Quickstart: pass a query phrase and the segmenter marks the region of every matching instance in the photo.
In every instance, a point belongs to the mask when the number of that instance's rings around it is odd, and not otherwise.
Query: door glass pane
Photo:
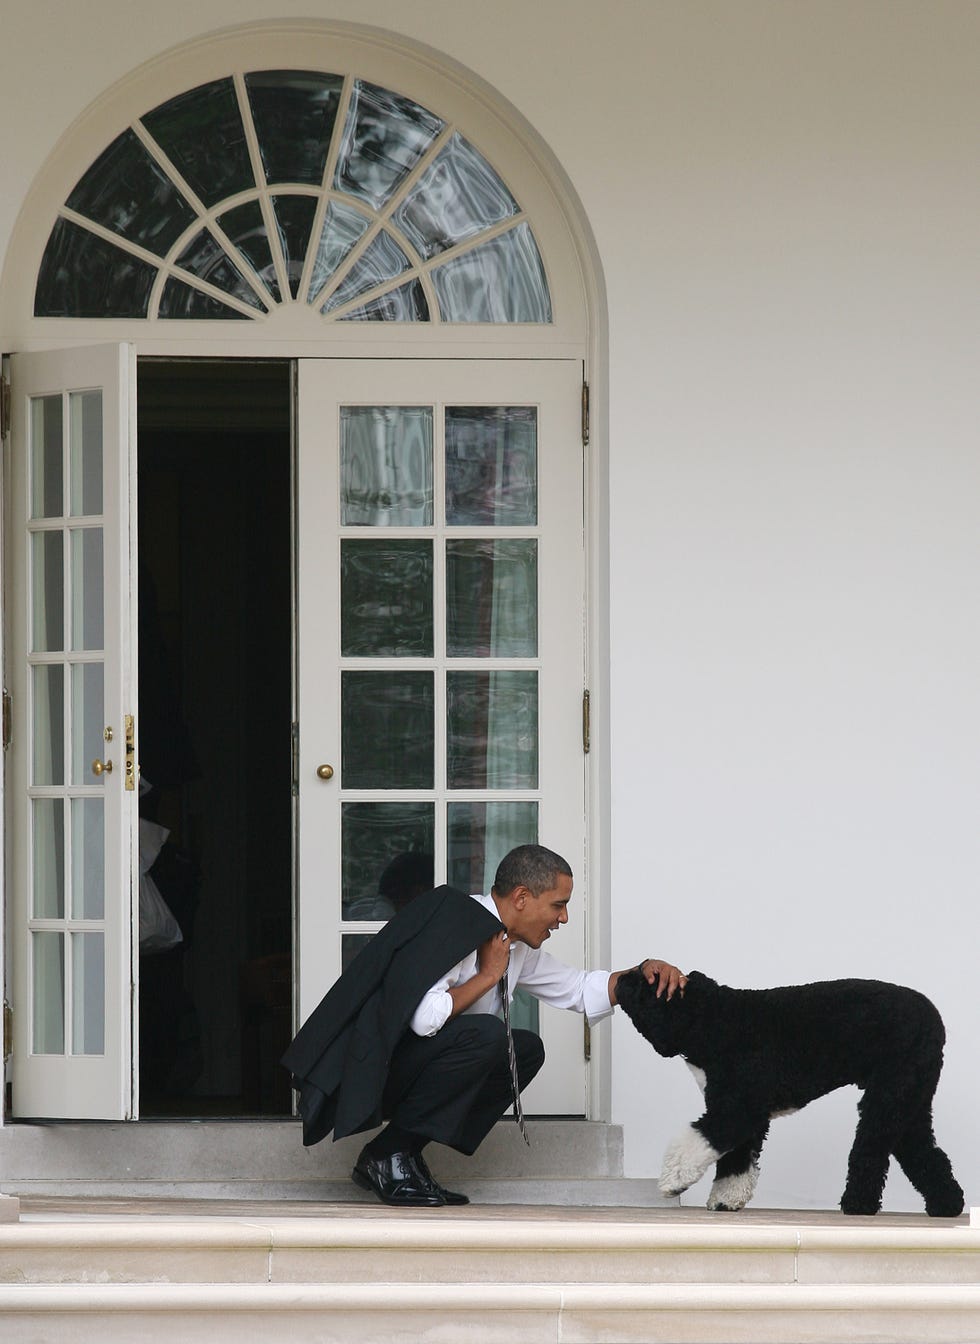
[[[103,582],[103,531],[100,527],[71,529],[72,648],[76,650],[100,650],[104,647]]]
[[[374,935],[370,933],[344,934],[341,940],[341,970],[346,971],[357,955],[371,940]]]
[[[335,188],[366,201],[378,211],[385,204],[400,182],[412,169],[444,125],[442,121],[429,111],[405,97],[375,85],[357,79],[354,84],[334,179]]]
[[[33,1054],[64,1054],[65,1048],[64,933],[51,931],[35,931],[32,935],[33,969]]]
[[[267,182],[299,182],[319,186],[322,179],[343,85],[343,78],[337,75],[293,70],[275,70],[245,74],[245,83]]]
[[[94,390],[70,394],[70,419],[71,513],[76,516],[101,514],[103,506],[102,443],[102,390]]]
[[[60,395],[31,398],[30,408],[31,518],[49,518],[63,516],[63,403]]]
[[[62,799],[37,798],[32,801],[33,836],[33,918],[63,918],[65,911],[65,869],[64,804]]]
[[[456,132],[394,213],[393,219],[411,241],[421,256],[428,259],[516,214],[519,208],[506,186],[484,157]]]
[[[104,801],[99,797],[71,799],[72,841],[71,889],[72,895],[72,916],[76,919],[103,919],[105,914],[105,888]]]
[[[447,653],[452,656],[536,657],[537,651],[537,541],[532,539],[500,539],[495,540],[465,539],[447,541],[446,601]]]
[[[323,306],[322,311],[327,312],[343,305],[381,284],[398,276],[411,267],[408,257],[388,233],[380,232],[368,245],[354,263],[347,275]]]
[[[467,893],[488,893],[492,886],[497,866],[506,853],[518,845],[538,842],[538,803],[534,801],[522,802],[461,802],[448,804],[447,855],[448,883]]]
[[[388,803],[354,803],[342,804],[342,917],[346,920],[387,920],[416,896],[432,889],[434,882],[434,804],[424,802]]]
[[[328,206],[321,232],[309,292],[313,297],[318,294],[368,228],[369,218],[348,205],[333,200]]]
[[[484,672],[447,672],[447,782],[450,788],[536,788],[538,780],[538,732],[537,671],[502,671]]]
[[[72,962],[72,1053],[76,1055],[98,1055],[104,1053],[105,1043],[105,969],[104,936],[100,931],[71,934]]]
[[[341,523],[349,525],[401,526],[423,526],[433,524],[433,417],[431,407],[365,406],[345,406],[340,411],[341,449]]]
[[[37,785],[60,784],[64,783],[64,665],[38,665],[33,668],[33,783]]]
[[[551,323],[552,310],[547,280],[533,233],[528,223],[521,223],[503,234],[446,261],[431,272],[442,316],[446,322],[475,323]]]
[[[104,742],[104,670],[101,662],[72,665],[72,782],[76,784],[91,784],[102,783],[105,777],[93,774],[91,768],[94,759],[102,758],[104,745],[110,754],[113,746]]]
[[[64,534],[60,531],[33,532],[31,540],[32,644],[32,652],[52,652],[64,649]]]
[[[535,407],[451,407],[446,409],[446,522],[450,525],[497,526],[534,525],[537,521],[537,412]]]
[[[341,599],[342,655],[349,656],[392,655],[431,656],[433,651],[432,543],[428,541],[402,540],[356,540],[341,541]]]
[[[432,788],[434,781],[434,674],[426,671],[396,672],[344,671],[342,675],[342,786],[350,788]]]

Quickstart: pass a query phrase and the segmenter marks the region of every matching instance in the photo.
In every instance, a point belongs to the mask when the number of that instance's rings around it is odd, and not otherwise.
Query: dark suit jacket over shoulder
[[[296,1036],[282,1060],[300,1094],[299,1111],[303,1121],[303,1143],[308,1146],[322,1140],[332,1129],[335,1140],[382,1124],[382,1098],[392,1053],[423,995],[445,972],[504,927],[482,904],[447,885],[414,899],[372,939],[330,989]]]

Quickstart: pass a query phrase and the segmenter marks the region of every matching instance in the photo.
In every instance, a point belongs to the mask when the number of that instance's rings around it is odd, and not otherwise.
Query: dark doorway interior
[[[150,887],[141,883],[140,1021],[139,1066],[142,1117],[286,1115],[291,1110],[287,1076],[277,1062],[290,1036],[292,889],[290,732],[291,714],[290,366],[282,362],[146,361],[139,364],[138,403],[140,682],[141,869],[149,866]],[[183,936],[177,944],[170,910]]]

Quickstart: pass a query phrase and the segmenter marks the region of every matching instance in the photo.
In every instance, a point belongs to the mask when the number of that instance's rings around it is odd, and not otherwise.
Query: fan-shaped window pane
[[[247,319],[245,314],[194,288],[175,278],[171,278],[167,283],[160,301],[159,316],[166,319]]]
[[[343,85],[342,76],[311,72],[278,70],[252,73],[244,76],[266,179],[270,184],[294,182],[319,186],[322,181]]]
[[[297,297],[317,206],[316,198],[309,196],[290,195],[271,197],[278,228],[279,240],[284,256],[292,297]]]
[[[217,217],[217,223],[232,243],[242,254],[265,285],[276,302],[281,302],[281,297],[274,262],[261,207],[257,201],[249,201]]]
[[[55,224],[43,257],[35,295],[35,315],[73,318],[146,317],[156,268],[69,221],[60,218]]]
[[[519,207],[502,181],[483,156],[456,132],[394,214],[393,219],[423,257],[429,258],[518,213]]]
[[[265,311],[252,289],[210,233],[205,229],[191,241],[177,259],[177,264],[199,278],[205,280],[255,308]]]
[[[530,227],[526,224],[520,224],[506,233],[446,262],[431,272],[444,320],[452,322],[520,322],[543,323],[551,321],[551,304],[543,267]]]
[[[345,75],[318,71],[273,69],[220,78],[182,93],[145,113],[135,128],[122,131],[78,180],[52,230],[37,276],[34,314],[39,317],[146,318],[163,290],[153,317],[216,320],[266,317],[271,308],[293,300],[318,310],[325,322],[546,323],[553,319],[546,275],[530,224],[499,174],[464,136],[410,98],[359,79],[347,85]]]
[[[328,207],[322,230],[311,280],[310,294],[315,297],[335,272],[355,244],[363,236],[369,225],[368,218],[355,209],[333,200]]]
[[[420,281],[414,280],[409,283],[367,302],[343,315],[339,320],[346,321],[383,321],[416,322],[430,320],[428,304]]]
[[[374,238],[351,268],[348,274],[323,307],[323,312],[340,306],[383,283],[395,278],[411,267],[406,255],[387,233],[381,232]]]
[[[365,201],[378,210],[386,203],[402,180],[416,164],[445,123],[410,99],[370,84],[358,80],[354,86],[335,176],[335,187]]]
[[[198,87],[163,104],[141,118],[144,124],[203,203],[210,208],[231,195],[255,186],[233,80],[229,78]]]
[[[68,207],[163,258],[178,237],[196,218],[193,210],[132,130],[127,130],[104,151],[78,183],[67,200]]]

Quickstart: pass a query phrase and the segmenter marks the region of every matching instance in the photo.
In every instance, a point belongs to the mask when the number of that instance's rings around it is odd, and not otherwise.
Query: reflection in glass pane
[[[484,157],[458,133],[454,133],[392,217],[422,257],[428,259],[518,213],[519,208],[504,183]]]
[[[65,865],[64,800],[59,798],[34,798],[32,803],[33,847],[33,897],[32,914],[34,918],[63,918],[65,913]]]
[[[429,308],[421,282],[415,279],[406,284],[368,301],[354,309],[348,311],[337,321],[373,321],[404,322],[429,321]]]
[[[442,121],[410,99],[363,81],[355,81],[335,175],[334,187],[369,203],[377,210],[382,207],[444,126]]]
[[[426,526],[433,522],[433,415],[431,407],[343,406],[340,410],[341,448],[341,523],[348,525],[392,526]]]
[[[63,512],[63,402],[60,395],[31,398],[30,406],[31,515],[34,519],[60,517]]]
[[[447,545],[446,595],[447,651],[449,656],[535,657],[537,653],[537,542],[532,539],[501,538],[494,540],[472,539],[448,540]]]
[[[426,671],[385,672],[343,671],[342,676],[341,709],[342,713],[342,785],[346,788],[432,788],[434,781],[434,674]]]
[[[267,183],[293,182],[319,185],[322,179],[343,85],[343,76],[295,70],[274,70],[245,74],[245,82]]]
[[[535,407],[449,407],[446,411],[446,520],[448,525],[503,526],[535,525],[537,519],[537,412]]]
[[[60,531],[33,532],[31,539],[32,652],[52,652],[64,649],[64,533]]]
[[[232,78],[226,78],[198,87],[169,100],[144,116],[141,120],[206,207],[211,207],[233,194],[255,187],[246,140]]]
[[[95,776],[91,770],[92,760],[102,757],[103,746],[110,750],[112,745],[104,743],[103,734],[105,724],[104,711],[104,668],[101,662],[76,664],[72,665],[72,782],[76,784],[104,783],[105,776]]]
[[[432,542],[427,540],[345,540],[341,541],[341,651],[344,656],[398,655],[405,656],[432,656],[433,650]]]
[[[400,803],[342,803],[342,917],[346,920],[387,920],[417,896],[432,889],[434,884],[434,804],[422,802]]]
[[[324,286],[367,229],[370,221],[367,217],[351,207],[333,200],[327,208],[311,279],[310,294],[315,297]]]
[[[191,240],[178,257],[176,264],[194,276],[211,284],[251,307],[264,312],[265,308],[243,276],[208,230],[203,230]]]
[[[76,515],[98,515],[102,513],[103,475],[102,452],[103,423],[101,390],[70,393],[70,432],[71,514]]]
[[[217,299],[171,276],[166,284],[159,305],[158,317],[166,319],[250,320],[244,313],[223,303]]]
[[[37,281],[34,311],[36,316],[77,318],[146,317],[157,268],[68,220],[59,218],[55,223],[45,250]]]
[[[68,207],[163,258],[181,233],[194,221],[195,213],[167,175],[131,129],[127,129],[104,151],[80,180],[67,199]]]
[[[522,802],[462,802],[449,804],[447,841],[448,859],[447,882],[467,893],[490,893],[499,861],[516,845],[538,843],[538,803],[534,801]]]
[[[314,196],[286,195],[271,197],[279,239],[286,265],[288,280],[293,298],[297,297],[317,207],[317,200]]]
[[[552,319],[551,301],[543,266],[530,226],[524,223],[434,268],[432,273],[443,321],[465,323],[550,323]]]
[[[272,253],[261,207],[257,201],[251,200],[216,217],[216,222],[233,245],[239,250],[262,281],[276,302],[282,301]]]
[[[342,955],[341,970],[346,971],[354,960],[358,953],[372,940],[373,934],[343,934],[341,941],[341,949]]]
[[[447,673],[447,781],[450,788],[536,788],[538,781],[538,716],[536,671],[503,671],[483,672],[459,671]]]
[[[72,851],[71,880],[72,902],[72,917],[76,919],[103,919],[105,912],[105,872],[104,803],[102,797],[71,798]]]
[[[65,1054],[64,936],[61,932],[43,931],[32,933],[33,972],[32,1015],[32,1054]]]
[[[71,933],[72,963],[72,1053],[76,1055],[99,1055],[105,1053],[105,963],[104,936],[101,932]]]
[[[103,597],[103,528],[71,529],[72,572],[72,648],[76,650],[98,650],[104,647]]]
[[[321,311],[326,312],[341,306],[378,285],[395,278],[411,266],[404,252],[386,232],[381,231],[368,245],[342,282],[322,307]]]
[[[60,664],[35,665],[33,672],[33,785],[64,784],[64,666]]]

